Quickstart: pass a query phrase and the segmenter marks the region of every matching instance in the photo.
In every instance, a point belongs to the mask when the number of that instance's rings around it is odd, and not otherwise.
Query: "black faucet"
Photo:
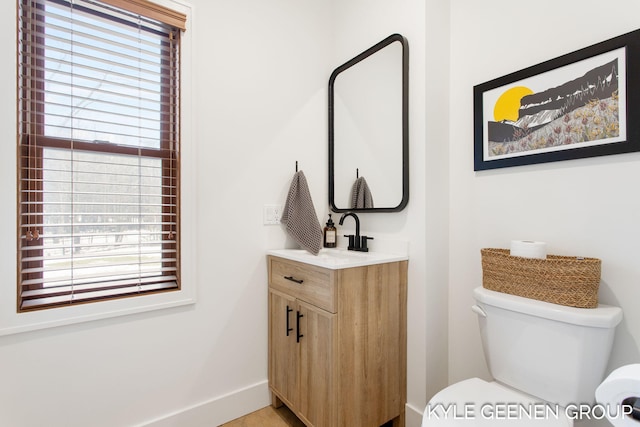
[[[339,221],[339,225],[343,225],[344,220],[346,217],[351,216],[354,218],[356,226],[355,235],[344,235],[344,237],[348,237],[349,241],[348,248],[346,249],[357,251],[368,252],[367,241],[373,239],[373,237],[364,236],[360,236],[360,222],[358,217],[355,213],[351,212],[347,212],[342,215]]]

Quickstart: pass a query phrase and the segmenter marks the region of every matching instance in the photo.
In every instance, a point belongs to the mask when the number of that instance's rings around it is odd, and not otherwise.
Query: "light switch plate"
[[[284,206],[276,204],[265,204],[263,207],[263,225],[275,225],[280,224],[280,219],[282,215]]]

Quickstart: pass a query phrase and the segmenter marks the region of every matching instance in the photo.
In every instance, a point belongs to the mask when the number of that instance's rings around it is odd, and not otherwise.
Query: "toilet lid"
[[[478,378],[472,378],[454,384],[438,392],[428,403],[424,413],[422,427],[444,427],[471,426],[494,427],[498,426],[521,427],[573,427],[572,419],[568,418],[563,407],[545,402],[528,395],[516,391],[495,382],[487,382]]]

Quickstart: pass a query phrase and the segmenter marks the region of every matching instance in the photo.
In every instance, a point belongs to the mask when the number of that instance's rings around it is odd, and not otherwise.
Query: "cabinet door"
[[[300,371],[299,384],[301,393],[300,402],[300,412],[314,427],[336,427],[336,394],[337,374],[334,351],[336,347],[335,320],[336,315],[304,302],[299,302],[300,320],[300,332],[303,336],[299,339],[300,351],[299,367]]]
[[[297,383],[299,369],[298,362],[298,346],[296,342],[296,321],[297,303],[293,297],[270,289],[269,296],[269,383],[273,390],[277,392],[288,405],[298,406],[299,397]]]

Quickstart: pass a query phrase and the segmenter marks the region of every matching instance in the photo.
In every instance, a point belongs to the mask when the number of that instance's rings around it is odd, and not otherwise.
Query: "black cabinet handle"
[[[293,311],[287,304],[286,309],[286,336],[289,336],[289,332],[293,331],[293,328],[290,327],[289,317],[289,313]]]
[[[301,279],[297,279],[292,276],[284,276],[285,279],[291,281],[296,282],[294,283],[302,284],[303,282],[303,280]]]
[[[297,311],[296,324],[296,342],[300,343],[300,338],[304,337],[304,335],[300,333],[300,318],[304,317],[304,315],[299,312],[301,311]]]

